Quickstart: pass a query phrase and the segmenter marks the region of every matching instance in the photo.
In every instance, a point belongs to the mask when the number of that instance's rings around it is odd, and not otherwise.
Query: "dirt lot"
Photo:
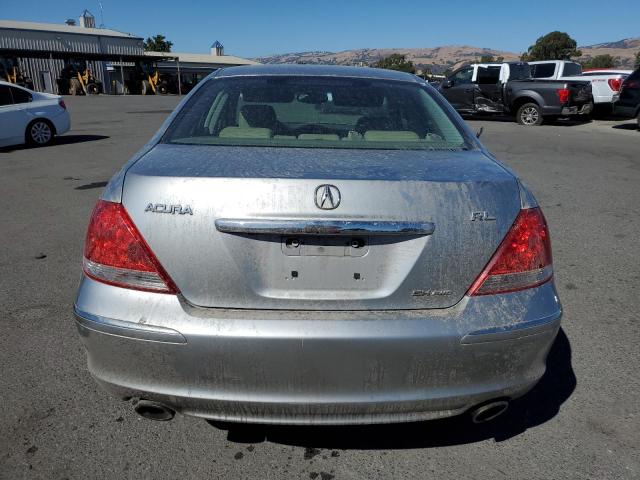
[[[0,341],[0,391],[4,415],[0,427],[0,477],[58,479],[115,478],[277,478],[330,479],[415,478],[460,479],[491,478],[529,479],[640,479],[640,355],[637,299],[640,279],[638,206],[640,202],[640,135],[632,121],[608,121],[527,128],[505,121],[470,121],[474,129],[484,126],[483,142],[499,157],[515,169],[533,189],[549,220],[553,240],[556,281],[565,310],[563,328],[552,351],[544,380],[501,421],[478,428],[458,419],[403,425],[349,428],[281,428],[247,427],[224,432],[199,419],[180,416],[168,424],[138,418],[129,404],[109,397],[94,384],[86,369],[85,356],[71,316],[71,307],[80,272],[83,238],[90,209],[111,175],[150,137],[177,102],[177,97],[67,98],[74,129],[53,146],[41,149],[16,148],[0,150],[0,244],[0,316],[4,328]]]

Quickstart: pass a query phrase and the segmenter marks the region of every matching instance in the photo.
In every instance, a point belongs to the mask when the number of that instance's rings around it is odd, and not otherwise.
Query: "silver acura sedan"
[[[560,326],[561,306],[554,286],[550,240],[546,221],[534,197],[510,170],[490,155],[435,89],[413,75],[370,68],[303,66],[259,66],[222,69],[206,78],[181,103],[147,145],[112,178],[93,211],[87,233],[81,281],[73,312],[87,353],[89,370],[99,384],[120,398],[133,398],[136,411],[147,418],[167,420],[177,412],[221,421],[296,424],[347,424],[415,421],[470,412],[474,422],[490,420],[506,409],[509,401],[526,393],[543,376],[547,354]]]

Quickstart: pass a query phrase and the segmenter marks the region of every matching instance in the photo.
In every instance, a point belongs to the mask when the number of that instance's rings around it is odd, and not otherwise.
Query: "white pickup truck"
[[[563,60],[551,60],[547,61],[536,61],[528,62],[531,67],[532,77],[535,78],[555,80],[589,80],[592,84],[592,92],[594,104],[594,108],[603,113],[611,113],[613,108],[613,103],[618,100],[620,87],[626,76],[621,72],[583,75],[581,64],[575,62]]]

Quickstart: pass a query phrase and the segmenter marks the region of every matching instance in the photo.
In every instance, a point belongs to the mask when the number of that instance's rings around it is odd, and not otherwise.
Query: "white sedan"
[[[65,104],[61,96],[44,93],[35,92],[0,80],[0,147],[26,143],[39,146],[49,145],[53,140],[55,135],[63,134],[70,129],[70,117]]]

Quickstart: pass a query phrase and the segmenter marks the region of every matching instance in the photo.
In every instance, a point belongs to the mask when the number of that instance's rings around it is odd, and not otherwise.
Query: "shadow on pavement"
[[[64,135],[55,137],[53,143],[47,147],[42,147],[25,144],[5,147],[0,148],[0,153],[6,153],[19,150],[27,150],[32,149],[53,147],[57,146],[103,140],[111,137],[103,135],[82,135],[72,134],[70,135]]]
[[[466,415],[446,419],[400,424],[353,426],[276,426],[209,423],[229,429],[228,440],[241,443],[258,443],[266,441],[287,445],[305,447],[312,453],[320,453],[315,449],[403,449],[436,447],[466,444],[491,439],[499,442],[509,439],[550,420],[558,413],[561,406],[571,395],[576,385],[576,378],[572,368],[570,342],[561,328],[549,354],[546,372],[539,383],[526,395],[512,402],[510,409],[493,422],[477,425],[472,423]]]
[[[629,123],[624,123],[612,126],[612,128],[617,129],[634,131],[635,130],[639,130],[640,132],[640,127],[637,122],[631,122]]]
[[[156,110],[148,110],[128,111],[124,113],[131,114],[169,114],[173,112],[173,109],[158,109]]]
[[[542,126],[555,126],[570,127],[588,124],[593,121],[589,118],[578,117],[572,118],[554,118],[556,119],[546,118],[543,122]],[[506,123],[511,123],[516,124],[517,122],[513,116],[491,115],[462,115],[464,120],[497,122]]]
[[[65,135],[57,137],[53,145],[62,145],[80,143],[103,140],[111,137],[103,135],[71,135]]]
[[[101,181],[99,182],[94,182],[87,184],[81,185],[77,187],[73,188],[76,190],[87,190],[105,187],[108,183],[108,181]]]

